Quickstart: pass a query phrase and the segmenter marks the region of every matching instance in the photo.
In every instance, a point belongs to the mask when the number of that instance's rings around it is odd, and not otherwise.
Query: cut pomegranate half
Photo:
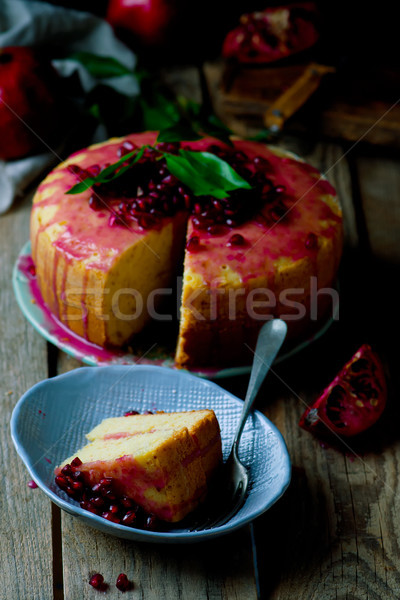
[[[335,378],[314,403],[305,411],[300,420],[299,425],[303,428],[317,435],[337,434],[346,437],[354,436],[368,429],[379,419],[386,405],[387,393],[386,381],[382,364],[378,356],[368,344],[364,344],[344,366]]]
[[[269,63],[286,57],[306,49],[314,45],[318,39],[319,33],[316,24],[319,19],[318,10],[314,2],[302,2],[281,6],[271,7],[241,16],[239,25],[228,33],[224,41],[222,51],[224,58],[235,59],[241,63]]]

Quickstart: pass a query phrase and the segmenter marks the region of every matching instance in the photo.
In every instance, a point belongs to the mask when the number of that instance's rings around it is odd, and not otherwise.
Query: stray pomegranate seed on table
[[[101,591],[105,591],[108,587],[108,586],[104,581],[104,577],[100,573],[96,573],[90,578],[89,583],[94,589]]]
[[[124,592],[129,590],[133,588],[133,583],[129,581],[127,575],[124,573],[120,573],[116,581],[116,586],[120,591]]]

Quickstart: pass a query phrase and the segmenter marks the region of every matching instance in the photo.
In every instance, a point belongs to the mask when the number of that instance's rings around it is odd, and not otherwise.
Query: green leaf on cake
[[[97,184],[107,183],[121,176],[135,164],[142,157],[147,146],[143,146],[139,151],[135,150],[125,155],[118,161],[110,165],[101,171],[97,176],[86,178],[71,188],[65,193],[69,194],[78,194],[83,192]]]
[[[191,190],[195,196],[211,196],[222,199],[228,196],[230,192],[236,189],[251,189],[251,185],[244,179],[224,160],[209,152],[200,152],[181,149],[177,155],[159,150],[160,156],[165,158],[168,170],[178,179]],[[139,150],[135,150],[127,154],[101,171],[97,176],[86,178],[72,187],[66,194],[78,194],[83,192],[97,184],[104,184],[120,177],[136,163],[140,160],[148,146],[144,146]]]
[[[96,181],[96,177],[90,177],[83,180],[71,188],[65,193],[68,194],[77,194],[82,193],[91,188]]]
[[[229,164],[212,153],[191,151],[181,149],[177,155],[165,153],[168,170],[183,183],[197,196],[210,195],[216,198],[222,199],[228,196],[230,191],[243,188],[247,189],[251,189],[251,185],[236,172]]]

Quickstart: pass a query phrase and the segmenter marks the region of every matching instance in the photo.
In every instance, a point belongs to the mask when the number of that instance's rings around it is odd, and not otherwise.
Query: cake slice
[[[138,415],[107,419],[86,435],[90,442],[56,468],[56,483],[73,498],[81,501],[81,506],[115,522],[127,524],[132,515],[132,503],[136,504],[146,511],[164,521],[173,522],[181,520],[205,498],[208,481],[222,459],[221,443],[218,423],[213,411],[193,411],[186,413],[164,413],[152,415]]]
[[[196,447],[196,456],[200,456],[202,464],[206,477],[210,477],[220,462],[222,457],[220,430],[214,411],[207,409],[202,410],[172,413],[157,412],[157,414],[133,415],[106,419],[85,436],[91,441],[98,439],[105,440],[127,438],[131,436],[146,433],[154,433],[167,427],[179,431],[182,427],[186,427]]]
[[[246,167],[253,170],[254,177],[265,178],[265,202],[234,227],[228,227],[224,224],[207,226],[207,220],[218,218],[213,207],[200,214],[189,216],[184,266],[180,324],[175,359],[176,365],[183,368],[242,365],[251,363],[258,334],[265,320],[278,317],[284,319],[288,326],[288,339],[301,339],[315,328],[316,322],[332,310],[332,297],[330,293],[338,267],[342,248],[342,216],[334,188],[317,170],[288,152],[249,141],[235,141],[235,148],[247,158]],[[203,148],[210,140],[201,140],[195,144],[198,150]],[[248,200],[257,206],[257,188]],[[225,159],[229,161],[229,151],[223,150]]]

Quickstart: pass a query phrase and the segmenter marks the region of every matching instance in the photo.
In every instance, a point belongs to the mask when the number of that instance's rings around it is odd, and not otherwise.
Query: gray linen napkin
[[[125,45],[116,38],[110,25],[100,18],[91,14],[68,9],[33,0],[0,0],[0,46],[31,46],[48,48],[50,52],[60,47],[66,55],[76,52],[88,52],[116,59],[133,72],[136,64],[136,57]],[[60,147],[51,152],[7,162],[0,160],[0,214],[8,210],[17,196],[43,172],[59,161],[58,156],[61,151],[63,141],[60,141]],[[99,83],[110,86],[119,92],[131,96],[139,95],[139,88],[135,75],[127,75],[100,80],[95,78],[79,62],[69,59],[57,59],[52,61],[55,68],[62,77],[69,77],[76,72],[79,77],[83,92],[88,92]],[[88,143],[103,140],[105,135],[104,130],[98,129]]]

